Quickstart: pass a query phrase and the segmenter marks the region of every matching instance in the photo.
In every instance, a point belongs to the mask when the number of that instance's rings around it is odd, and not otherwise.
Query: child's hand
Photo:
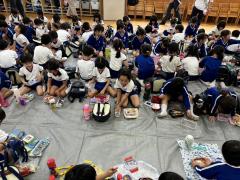
[[[106,171],[106,177],[111,177],[112,175],[116,173],[118,168],[113,167],[109,169]]]
[[[235,116],[232,117],[232,121],[235,123],[238,122],[239,117],[235,115]]]
[[[216,121],[216,117],[214,116],[209,116],[208,119],[211,123],[212,122]]]

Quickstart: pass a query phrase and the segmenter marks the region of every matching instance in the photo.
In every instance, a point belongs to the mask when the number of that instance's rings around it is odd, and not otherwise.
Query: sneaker
[[[60,98],[56,104],[56,108],[61,108],[62,107],[64,103],[64,99]]]
[[[166,117],[168,114],[167,112],[161,112],[158,114],[158,118]]]

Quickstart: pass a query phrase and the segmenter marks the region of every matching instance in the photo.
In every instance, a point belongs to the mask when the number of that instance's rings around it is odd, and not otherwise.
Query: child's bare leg
[[[60,97],[62,98],[66,97],[67,93],[66,95],[66,91],[67,87],[65,88],[64,89],[60,91]]]
[[[128,105],[128,98],[125,98],[127,99],[123,102],[122,107],[122,108],[126,108]]]
[[[162,95],[164,94],[160,95],[161,103],[161,111],[158,116],[158,117],[162,117],[167,116],[168,112],[167,114],[168,101],[170,100],[170,97],[167,95]]]
[[[13,91],[9,89],[5,88],[3,88],[1,89],[1,93],[2,93],[4,98],[6,98],[10,97],[13,93]]]
[[[117,93],[113,88],[109,86],[107,89],[107,92],[111,95],[109,96],[116,97]]]
[[[98,94],[98,92],[96,91],[89,91],[88,93],[88,97],[91,98],[92,98]]]
[[[37,86],[36,90],[37,92],[38,97],[39,96],[43,96],[44,92],[43,90],[43,86]]]
[[[57,86],[52,86],[50,90],[50,91],[49,95],[54,96],[56,96],[56,93],[55,93],[58,88]]]
[[[25,94],[30,92],[31,90],[31,89],[25,86],[23,86],[19,89],[20,93],[21,96]]]
[[[130,99],[132,103],[132,104],[135,108],[139,108],[140,104],[140,100],[138,96],[139,95],[134,95],[130,97]]]
[[[199,120],[199,116],[195,115],[193,111],[193,98],[190,94],[189,96],[190,102],[190,110],[187,110],[187,117],[190,119],[195,120]]]

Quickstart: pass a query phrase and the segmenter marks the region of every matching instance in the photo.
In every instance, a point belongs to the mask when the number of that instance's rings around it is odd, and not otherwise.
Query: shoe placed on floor
[[[62,107],[64,103],[64,99],[60,98],[56,104],[56,108],[61,108]]]
[[[198,121],[199,120],[199,116],[198,116],[194,114],[192,114],[191,117],[187,117],[190,119],[194,121]]]

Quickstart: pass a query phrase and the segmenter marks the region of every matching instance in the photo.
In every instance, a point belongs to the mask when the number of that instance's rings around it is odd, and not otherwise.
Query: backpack
[[[0,155],[0,176],[2,180],[8,180],[13,179],[24,180],[22,176],[20,175],[18,170],[17,168],[13,166],[9,166],[9,165],[5,158],[5,155],[1,154]],[[17,178],[14,178],[15,177]]]
[[[189,76],[188,72],[184,69],[179,69],[176,73],[175,77],[179,77],[183,79],[186,84],[187,84],[189,80]]]
[[[100,122],[105,122],[110,118],[111,112],[111,107],[109,103],[96,103],[93,108],[93,117],[95,121]]]
[[[81,101],[83,100],[85,96],[87,91],[85,86],[83,82],[81,81],[74,81],[72,85],[68,95],[68,99],[72,104],[77,97],[79,100],[79,102],[83,102]]]
[[[130,6],[134,6],[138,4],[139,2],[139,0],[128,0],[128,5]]]
[[[112,26],[107,26],[107,29],[105,33],[105,37],[111,39],[113,35],[114,31]]]
[[[66,67],[65,70],[67,73],[69,77],[69,79],[74,79],[75,77],[76,67]]]
[[[152,93],[159,93],[161,88],[166,81],[167,80],[161,79],[155,79],[154,81],[153,79],[152,86]]]
[[[233,84],[235,79],[236,79],[236,73],[230,69],[230,67],[226,65],[221,65],[219,68],[217,78],[216,80],[220,82],[224,82],[227,86],[229,86]]]
[[[10,80],[12,83],[12,85],[16,86],[20,86],[22,83],[17,69],[15,68],[11,68],[7,70],[6,75]]]

